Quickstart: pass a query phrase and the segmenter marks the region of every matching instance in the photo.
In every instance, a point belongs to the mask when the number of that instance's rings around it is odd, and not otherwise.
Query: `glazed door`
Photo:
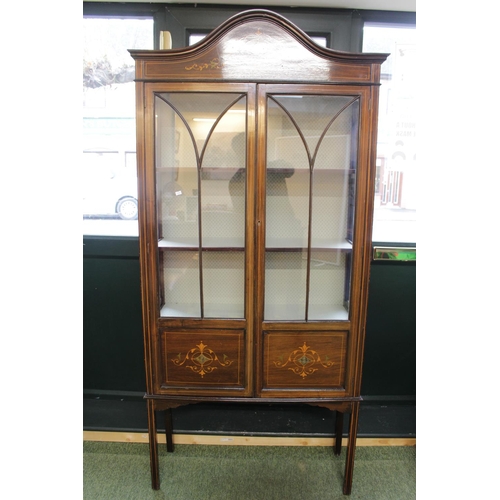
[[[166,394],[290,397],[343,397],[352,395],[353,376],[358,347],[357,319],[361,301],[362,249],[357,243],[365,231],[369,143],[360,140],[368,123],[369,87],[362,87],[235,84],[151,84],[146,84],[146,136],[155,138],[146,147],[146,175],[144,199],[156,206],[154,217],[145,221],[146,238],[154,247],[155,256],[147,272],[151,301],[150,307],[156,392]]]
[[[155,266],[150,271],[152,297],[159,297],[158,303],[154,304],[157,328],[155,354],[157,364],[156,389],[159,393],[184,393],[244,395],[251,391],[253,320],[253,281],[250,276],[254,259],[253,196],[248,195],[254,191],[255,86],[240,84],[149,84],[148,88],[146,110],[154,110],[147,119],[154,130],[149,162],[154,165],[154,185],[145,196],[156,202],[156,219],[148,221],[151,232],[149,239],[155,242],[156,252]]]
[[[258,184],[263,187],[257,208],[258,231],[257,242],[260,277],[258,284],[259,303],[257,317],[259,350],[262,354],[259,388],[261,396],[345,396],[350,390],[349,373],[356,332],[350,320],[352,308],[359,302],[359,289],[351,285],[357,279],[355,229],[357,223],[355,200],[360,164],[359,157],[360,111],[367,95],[365,90],[355,91],[332,86],[260,85],[258,97],[259,119],[258,166]]]

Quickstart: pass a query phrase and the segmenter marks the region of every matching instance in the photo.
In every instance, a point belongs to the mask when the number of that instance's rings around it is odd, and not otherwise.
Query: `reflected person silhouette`
[[[283,160],[276,160],[268,162],[266,181],[266,196],[268,207],[266,208],[268,231],[272,229],[276,231],[276,237],[293,238],[302,237],[302,229],[300,221],[297,217],[290,201],[290,197],[288,191],[287,180],[293,176],[295,171],[290,164]]]
[[[288,191],[287,180],[293,176],[295,172],[294,168],[287,162],[283,160],[269,161],[267,167],[266,186],[267,204],[266,211],[268,234],[273,239],[284,239],[291,238],[297,241],[302,241],[304,233],[300,222],[296,215],[291,203]],[[231,198],[234,212],[244,213],[245,207],[245,186],[246,168],[240,167],[229,181],[229,191]],[[232,148],[241,166],[244,162],[245,142],[246,138],[245,133],[241,133],[234,136],[232,140]]]

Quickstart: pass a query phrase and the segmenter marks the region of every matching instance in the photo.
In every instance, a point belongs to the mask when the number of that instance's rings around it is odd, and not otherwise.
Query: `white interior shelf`
[[[206,303],[204,307],[204,314],[205,318],[223,318],[244,319],[243,304],[228,304]],[[160,317],[183,317],[200,318],[200,306],[197,304],[178,304],[173,307],[171,306],[162,306],[160,313]]]
[[[277,239],[271,238],[266,238],[266,250],[271,250],[278,249],[276,250],[288,249],[307,250],[307,242],[300,240],[281,238]],[[320,241],[316,240],[312,242],[311,248],[321,250],[323,249],[328,250],[352,250],[352,243],[346,240],[337,240],[333,241],[327,240]]]
[[[304,320],[305,310],[304,304],[276,304],[268,303],[266,306],[264,316],[264,321],[276,321],[299,320]],[[310,305],[308,319],[311,320],[328,320],[339,321],[348,320],[348,311],[344,308],[340,306],[317,305],[315,306]]]
[[[203,249],[208,248],[233,249],[244,250],[245,241],[240,238],[203,238],[202,247]],[[199,249],[199,243],[198,238],[181,238],[169,239],[163,238],[158,241],[158,248]]]

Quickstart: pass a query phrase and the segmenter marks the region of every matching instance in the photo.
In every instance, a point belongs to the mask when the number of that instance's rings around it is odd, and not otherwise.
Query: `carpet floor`
[[[148,445],[140,443],[118,443],[85,441],[83,445],[83,496],[84,500],[277,500],[330,500],[339,499],[366,500],[412,500],[416,498],[416,448],[411,446],[397,447],[358,447],[356,451],[353,486],[350,497],[342,495],[342,488],[346,451],[344,446],[341,456],[335,456],[331,447],[298,447],[176,445],[174,453],[167,453],[165,447],[160,445],[160,470],[161,490],[155,491],[151,488]]]

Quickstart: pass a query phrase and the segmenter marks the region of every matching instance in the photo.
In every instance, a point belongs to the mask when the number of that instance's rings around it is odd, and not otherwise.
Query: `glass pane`
[[[204,317],[237,318],[244,318],[244,279],[245,275],[244,258],[244,252],[225,252],[203,251],[203,281]]]
[[[238,94],[197,94],[173,93],[157,95],[156,118],[156,146],[157,184],[159,204],[159,236],[173,245],[199,246],[201,234],[203,247],[244,246],[245,160],[246,99]],[[198,223],[200,215],[202,231],[200,236]]]
[[[135,157],[136,146],[134,62],[127,49],[153,49],[153,19],[83,18],[83,153],[82,176],[83,198],[83,233],[89,235],[138,236],[137,213],[137,175]]]
[[[188,256],[196,248],[197,263],[201,259],[202,277],[195,268],[189,273],[192,285],[191,295],[196,297],[196,305],[183,308],[188,316],[201,317],[244,318],[245,262],[246,123],[246,95],[227,93],[181,93],[162,93],[155,96],[156,143],[156,160],[159,248],[183,248]],[[165,293],[165,304],[170,309],[177,309],[168,301],[179,300],[175,296]],[[169,269],[164,267],[166,283]],[[206,251],[215,248],[222,251]],[[198,281],[194,287],[195,276]]]
[[[295,124],[292,130],[294,135],[300,131],[307,147],[312,162],[315,151],[319,145],[323,135],[334,119],[345,121],[349,119],[344,115],[341,119],[336,118],[352,101],[352,97],[336,96],[304,95],[300,96],[296,95],[285,95],[281,96],[273,96],[273,100],[277,102]],[[282,126],[282,131],[287,137],[286,129]],[[348,130],[350,130],[350,124],[348,124]],[[290,152],[287,157],[290,158]]]
[[[348,306],[348,294],[345,289],[347,264],[346,254],[340,251],[330,251],[312,250],[311,254],[309,310],[308,319],[315,320],[347,320],[348,316],[347,312]]]
[[[264,316],[266,320],[304,320],[305,316],[307,267],[307,252],[302,251],[276,252],[266,251],[265,278],[265,305]]]
[[[198,248],[199,244],[198,225],[198,180],[197,155],[188,130],[184,122],[171,106],[168,95],[163,94],[155,98],[156,135],[155,139],[156,157],[156,175],[159,239],[167,246],[189,246]]]
[[[163,305],[160,315],[167,317],[200,317],[201,313],[200,302],[200,292],[199,263],[198,252],[178,251],[170,250],[166,252],[160,251],[160,265],[164,272],[160,275],[161,285],[161,290],[163,297]]]
[[[307,247],[307,237],[309,196],[309,159],[303,142],[292,120],[276,102],[268,100],[268,133],[266,191],[266,248],[302,248]]]
[[[357,155],[359,105],[356,96],[308,95],[301,96],[283,95],[268,99],[268,127],[266,205],[266,250],[265,320],[346,319],[350,288],[350,258],[354,210],[354,192]],[[289,252],[269,251],[277,248],[288,248]]]
[[[245,132],[246,118],[246,99],[241,99],[238,103],[225,113],[216,125],[207,142],[201,164],[202,237],[202,247],[238,247],[243,248],[245,243],[245,190],[246,136]]]
[[[373,240],[379,242],[416,243],[416,208],[417,186],[416,140],[416,29],[412,27],[396,27],[376,25],[365,25],[363,37],[363,52],[383,52],[391,54],[381,67],[381,78],[377,150],[377,164],[374,219],[373,228]]]
[[[189,138],[189,134],[184,123],[169,104],[164,95],[156,97],[155,111],[156,123],[156,181],[158,212],[158,236],[160,240],[171,246],[191,246],[198,247],[198,173],[196,157],[196,152]]]
[[[354,180],[356,165],[356,160],[359,106],[358,101],[354,101],[347,108],[342,111],[329,128],[319,145],[315,160],[313,174],[311,232],[311,247],[318,247],[351,248],[346,243],[352,239],[354,193],[349,190],[350,185],[354,186]]]

